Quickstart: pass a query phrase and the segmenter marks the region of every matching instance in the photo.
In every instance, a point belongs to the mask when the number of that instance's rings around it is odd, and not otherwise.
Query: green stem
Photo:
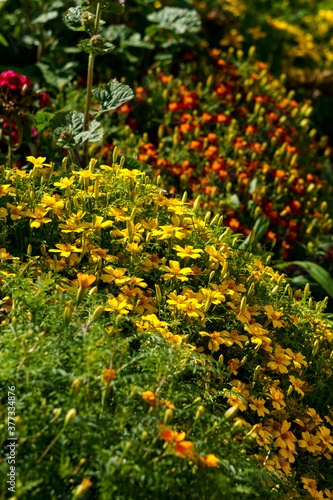
[[[10,170],[12,167],[12,155],[13,151],[12,144],[12,118],[13,117],[9,116],[8,124],[9,128],[9,133],[8,152],[8,164]]]
[[[84,116],[83,127],[83,131],[89,131],[89,113],[90,109],[92,88],[93,78],[93,74],[95,55],[91,53],[89,56],[88,64],[87,87],[87,94],[86,98]],[[101,2],[98,2],[97,5],[95,22],[94,31],[94,35],[98,34],[101,15]],[[83,168],[85,168],[88,164],[89,139],[84,142],[83,147]]]

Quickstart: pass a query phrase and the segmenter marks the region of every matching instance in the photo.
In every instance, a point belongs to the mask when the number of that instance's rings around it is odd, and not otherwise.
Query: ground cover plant
[[[185,4],[134,1],[128,6],[143,19],[144,40],[119,27],[125,6],[115,1],[87,2],[69,4],[63,19],[69,29],[80,33],[78,48],[88,63],[85,93],[79,80],[61,87],[49,106],[46,88],[11,70],[1,74],[0,85],[7,106],[2,108],[3,150],[7,157],[0,169],[0,327],[2,444],[0,487],[14,498],[58,499],[217,498],[234,499],[332,498],[333,411],[332,407],[333,323],[326,310],[329,299],[317,300],[311,288],[271,267],[272,257],[280,256],[280,269],[309,252],[317,262],[328,261],[331,244],[331,148],[310,128],[310,102],[299,105],[254,57],[254,48],[244,60],[242,52],[224,54],[196,38],[200,24],[197,11]],[[149,42],[155,63],[142,86],[133,91],[124,78],[93,86],[100,56],[115,53],[117,41],[122,41],[117,57],[124,57],[127,37],[144,49]],[[39,63],[45,64],[48,51],[58,58],[53,38],[35,19],[43,43],[38,44]],[[177,75],[166,74],[167,62],[184,49],[184,63],[178,64]],[[43,12],[44,22],[53,21],[62,9],[61,2],[51,2],[55,12]],[[317,265],[317,278],[330,293],[330,275]],[[195,63],[195,41],[210,55]],[[313,274],[313,261],[295,261]],[[129,57],[129,73],[140,62]],[[109,17],[116,20],[108,32]]]

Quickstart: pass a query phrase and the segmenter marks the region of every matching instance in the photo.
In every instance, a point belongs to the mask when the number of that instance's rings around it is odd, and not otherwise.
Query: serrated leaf
[[[82,41],[78,44],[79,48],[89,54],[91,53],[97,55],[104,55],[110,52],[115,49],[115,46],[110,42],[106,41],[100,46],[93,45],[90,43],[90,39],[86,39]]]
[[[89,131],[83,131],[84,114],[76,111],[70,111],[66,112],[60,111],[54,115],[51,125],[55,137],[57,141],[60,139],[61,133],[67,130],[72,133],[75,142],[75,146],[77,146],[89,139],[89,142],[97,142],[102,139],[104,132],[100,124],[97,120],[93,120],[90,124]]]
[[[178,34],[193,33],[198,33],[201,28],[201,21],[199,13],[194,9],[188,9],[172,7],[165,7],[157,12],[150,13],[147,17],[148,20],[155,24],[160,28],[172,31]]]
[[[264,235],[269,227],[270,223],[269,219],[264,215],[261,215],[256,221],[253,227],[254,231],[255,229],[255,234],[254,239],[252,245],[256,245]],[[240,246],[240,248],[244,248],[249,245],[249,242],[251,237],[251,233],[250,233]]]
[[[118,79],[113,79],[102,88],[95,88],[92,92],[95,99],[101,104],[101,108],[98,112],[98,114],[112,110],[117,108],[134,97],[134,93],[132,89],[127,85],[121,83],[116,80]]]
[[[52,113],[46,112],[38,112],[34,117],[33,123],[34,127],[36,127],[39,133],[46,129],[50,126],[50,123],[54,115]]]
[[[70,7],[66,12],[63,19],[65,24],[70,29],[74,31],[83,31],[85,30],[82,24],[81,19],[81,18],[83,14],[83,10],[79,7]]]
[[[52,11],[48,12],[41,14],[34,19],[33,20],[33,24],[39,23],[44,24],[49,21],[57,18],[59,15],[58,11]]]
[[[331,276],[328,271],[327,271],[321,266],[315,263],[307,261],[293,261],[291,262],[282,263],[277,267],[281,268],[286,267],[292,265],[296,265],[303,268],[314,280],[318,282],[328,295],[333,299],[333,280]]]

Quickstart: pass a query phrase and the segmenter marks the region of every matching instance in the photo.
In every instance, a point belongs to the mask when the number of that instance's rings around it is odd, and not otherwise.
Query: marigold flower
[[[298,440],[299,447],[300,446],[307,449],[310,453],[316,453],[321,451],[321,449],[319,445],[320,441],[319,437],[309,433],[307,430],[306,432],[302,432],[302,438],[304,439]]]
[[[261,398],[256,398],[252,397],[249,406],[253,411],[256,411],[258,416],[260,417],[264,417],[266,413],[269,414],[270,412],[265,406],[265,400]]]
[[[191,268],[186,268],[180,269],[180,265],[178,261],[171,261],[170,259],[169,263],[169,267],[167,266],[160,266],[160,269],[167,271],[167,273],[163,274],[162,277],[166,280],[168,280],[174,278],[178,279],[182,281],[188,281],[187,275],[193,274]]]
[[[115,380],[116,378],[116,373],[114,369],[105,369],[103,375],[103,381],[104,385],[108,385],[109,384],[111,380]]]
[[[77,276],[80,288],[88,288],[91,284],[95,282],[96,278],[94,275],[87,274],[83,273],[78,273]]]

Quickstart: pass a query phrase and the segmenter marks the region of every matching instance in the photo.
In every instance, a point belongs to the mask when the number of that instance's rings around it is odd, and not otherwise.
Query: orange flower
[[[115,380],[116,376],[115,371],[114,369],[105,369],[104,372],[103,377],[103,381],[105,385],[108,385],[111,380]]]
[[[200,457],[200,460],[201,464],[207,467],[218,467],[219,458],[218,458],[213,454],[207,454],[206,457]]]
[[[97,278],[93,275],[82,273],[78,273],[77,276],[80,288],[88,288],[96,279]]]
[[[159,402],[158,397],[157,399],[155,395],[151,390],[147,390],[142,393],[142,399],[148,403],[149,405],[154,406],[156,402],[157,403]]]

